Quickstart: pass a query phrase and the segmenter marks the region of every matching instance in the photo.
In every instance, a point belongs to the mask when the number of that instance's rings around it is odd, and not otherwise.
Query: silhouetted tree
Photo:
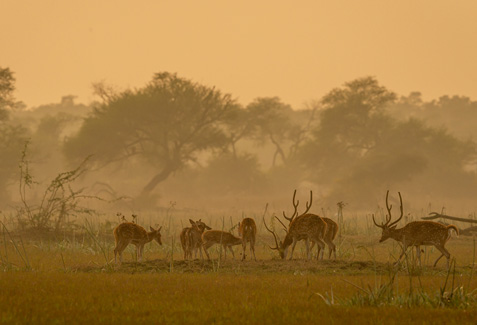
[[[179,77],[175,74],[165,72],[156,74],[151,82],[143,88],[135,90],[128,90],[114,96],[109,96],[107,101],[97,107],[85,121],[78,134],[67,141],[65,145],[65,152],[70,159],[81,159],[93,153],[92,160],[101,166],[135,158],[156,168],[157,172],[143,188],[143,194],[148,194],[161,182],[174,172],[191,162],[196,161],[198,154],[210,149],[223,148],[227,140],[223,130],[225,122],[238,106],[230,95],[224,95],[218,90]]]
[[[268,97],[264,98],[257,98],[247,106],[247,110],[250,115],[253,122],[254,130],[254,137],[257,142],[263,145],[268,142],[272,144],[275,148],[272,166],[277,166],[277,160],[279,157],[286,166],[290,160],[294,158],[299,147],[305,139],[311,119],[313,118],[313,113],[311,110],[298,112],[293,110],[291,106],[284,103],[277,97]]]
[[[18,165],[21,155],[22,148],[29,135],[29,131],[20,125],[12,124],[9,120],[9,115],[10,111],[15,105],[13,94],[15,87],[15,79],[10,69],[0,67],[0,157],[2,157],[0,160],[0,202],[5,203],[8,199],[7,187],[17,175]]]

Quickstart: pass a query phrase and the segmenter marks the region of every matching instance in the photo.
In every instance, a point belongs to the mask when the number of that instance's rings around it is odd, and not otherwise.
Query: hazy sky
[[[375,0],[243,1],[216,0],[175,1],[61,0],[0,0],[0,66],[12,68],[17,79],[16,98],[31,106],[60,101],[62,95],[76,94],[81,102],[88,103],[93,99],[91,84],[102,80],[122,88],[143,86],[155,72],[169,71],[230,93],[245,105],[258,96],[278,96],[296,108],[355,78],[370,75],[375,76],[384,86],[404,96],[413,91],[421,91],[427,101],[446,94],[466,95],[477,101],[477,0],[405,0],[393,1]]]

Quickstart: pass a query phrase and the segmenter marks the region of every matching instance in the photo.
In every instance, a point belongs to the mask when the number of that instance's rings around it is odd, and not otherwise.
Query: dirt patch
[[[294,260],[282,260],[278,259],[251,261],[229,260],[224,261],[214,260],[198,260],[186,261],[182,260],[174,261],[158,259],[140,263],[132,262],[126,262],[119,266],[112,264],[101,266],[79,266],[73,271],[80,272],[108,272],[131,273],[213,273],[257,274],[320,274],[327,275],[331,274],[342,275],[383,274],[388,274],[394,270],[393,266],[387,263],[382,263],[370,261],[353,261],[331,260],[320,261]],[[423,272],[436,272],[436,270],[427,267]]]

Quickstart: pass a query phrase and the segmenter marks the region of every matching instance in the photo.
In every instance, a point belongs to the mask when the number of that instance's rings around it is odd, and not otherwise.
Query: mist
[[[267,203],[277,210],[288,208],[294,188],[302,196],[313,190],[315,210],[333,214],[337,211],[337,202],[344,202],[347,210],[353,213],[373,213],[379,210],[387,190],[402,193],[407,210],[413,213],[447,210],[462,215],[475,210],[475,198],[477,194],[475,129],[472,123],[476,117],[477,102],[469,98],[455,95],[445,95],[426,102],[417,91],[407,95],[396,94],[373,77],[362,77],[337,86],[321,97],[305,99],[305,108],[296,109],[278,97],[258,97],[248,103],[240,103],[234,96],[175,73],[161,72],[141,88],[119,91],[105,84],[95,84],[96,101],[87,105],[77,102],[74,96],[66,95],[57,102],[30,108],[11,102],[11,107],[4,106],[5,117],[2,123],[3,142],[2,211],[19,205],[19,173],[17,165],[25,154],[29,170],[35,181],[28,189],[30,200],[40,200],[46,185],[60,173],[74,170],[84,162],[84,173],[71,185],[97,200],[85,199],[86,203],[110,214],[120,210],[136,212],[167,209],[173,204],[175,208],[200,214],[209,211],[235,215],[263,208]]]

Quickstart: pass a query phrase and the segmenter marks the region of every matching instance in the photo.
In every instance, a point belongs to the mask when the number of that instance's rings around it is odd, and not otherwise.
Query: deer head
[[[151,225],[150,228],[151,233],[148,233],[149,238],[151,238],[155,240],[157,242],[162,246],[161,236],[160,231],[162,228],[162,226],[157,229],[154,229]]]
[[[391,222],[392,217],[391,213],[392,207],[393,206],[388,204],[389,189],[386,194],[386,208],[388,212],[388,214],[386,217],[386,222],[381,224],[379,224],[375,221],[374,214],[372,216],[374,224],[378,227],[382,229],[382,234],[381,238],[379,242],[382,242],[392,237],[392,236],[395,232],[397,224],[402,218],[403,216],[403,207],[402,198],[400,192],[398,192],[400,200],[400,217],[395,221]]]

